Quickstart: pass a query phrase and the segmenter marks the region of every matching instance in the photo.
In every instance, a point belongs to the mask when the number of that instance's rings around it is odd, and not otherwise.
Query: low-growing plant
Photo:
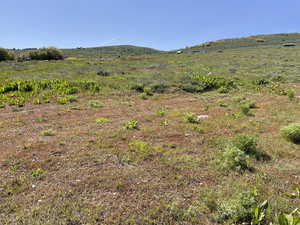
[[[89,106],[93,108],[102,108],[104,106],[103,103],[97,100],[90,100],[88,103]]]
[[[43,133],[40,133],[44,136],[54,136],[55,134],[55,133],[52,129],[48,129],[41,132]]]
[[[266,200],[257,206],[253,207],[252,216],[252,218],[251,225],[259,225],[264,224],[265,220],[266,220],[266,216],[267,210],[269,205],[267,200]]]
[[[164,117],[167,113],[167,109],[165,107],[161,107],[156,113],[156,115],[160,117]]]
[[[162,120],[160,124],[162,126],[168,126],[169,125],[169,121],[167,120]]]
[[[295,213],[298,212],[298,209],[295,209],[292,213],[288,214],[284,213],[280,213],[278,216],[278,224],[281,225],[299,225],[300,223],[300,216],[296,216]]]
[[[144,100],[147,100],[148,99],[148,95],[146,93],[143,93],[139,94],[139,97]]]
[[[41,177],[44,173],[45,172],[44,169],[40,168],[35,168],[37,169],[33,169],[31,172],[31,175],[32,177],[37,179]]]
[[[282,128],[281,131],[282,136],[287,140],[296,144],[300,144],[300,124],[298,123],[294,123]]]
[[[217,220],[222,223],[226,222],[229,224],[240,224],[244,223],[249,224],[252,222],[253,218],[253,209],[258,206],[259,198],[258,194],[254,191],[246,191],[237,195],[233,198],[229,200],[224,201],[220,201],[217,207]]]
[[[139,124],[137,120],[131,120],[126,122],[125,121],[124,127],[129,130],[139,129]]]
[[[109,122],[109,119],[104,117],[99,117],[97,118],[96,119],[96,123],[101,124],[101,125],[105,123]]]
[[[287,93],[289,100],[291,100],[292,101],[295,97],[295,91],[293,89],[289,89],[288,91],[287,89]]]
[[[58,98],[57,102],[60,104],[65,104],[70,103],[77,102],[77,97],[73,96],[64,96],[66,97],[62,97]]]
[[[247,116],[250,115],[250,106],[247,104],[242,104],[240,107],[241,112],[242,114]]]
[[[199,123],[199,120],[196,114],[191,112],[187,112],[189,113],[186,113],[184,117],[184,121],[190,123],[195,123],[195,124]]]

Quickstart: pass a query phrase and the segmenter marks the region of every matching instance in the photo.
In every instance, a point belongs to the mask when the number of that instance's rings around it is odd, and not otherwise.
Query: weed
[[[250,106],[248,104],[244,104],[240,106],[240,109],[242,114],[247,116],[251,114],[249,114],[250,112]]]
[[[287,89],[287,93],[289,100],[291,100],[292,101],[295,97],[295,91],[293,89],[289,89],[288,91]]]
[[[37,169],[34,169],[31,171],[31,175],[32,177],[37,179],[41,178],[41,177],[44,173],[45,172],[44,169],[40,168],[35,168]]]
[[[287,140],[292,142],[296,144],[299,144],[300,142],[300,124],[298,123],[293,123],[295,124],[291,124],[281,129],[281,133],[283,137]]]
[[[257,138],[255,135],[251,134],[238,134],[240,135],[236,135],[232,140],[232,146],[233,146],[239,149],[248,155],[256,155],[258,154],[257,143]]]
[[[156,113],[156,115],[160,117],[164,117],[167,113],[167,111],[166,107],[161,107]]]
[[[89,106],[93,108],[102,108],[104,106],[103,103],[99,102],[101,101],[95,100],[90,100],[88,103]]]
[[[199,120],[196,114],[191,112],[189,112],[185,114],[184,119],[185,122],[198,124],[199,122]]]
[[[234,170],[240,172],[245,171],[243,170],[249,169],[249,164],[248,159],[249,157],[243,151],[236,147],[227,147],[220,157],[220,158],[218,161],[219,166],[221,170],[229,171],[230,170]]]
[[[278,219],[278,224],[281,225],[299,225],[300,223],[300,216],[293,215],[299,210],[297,209],[292,212],[293,213],[288,214],[284,213],[279,214]]]
[[[253,216],[253,208],[257,207],[259,199],[257,193],[254,191],[247,191],[239,194],[232,199],[225,201],[223,201],[219,202],[217,209],[217,218],[219,222],[225,222],[233,224],[251,223]]]
[[[125,124],[124,125],[126,129],[130,130],[139,129],[139,125],[138,121],[134,120],[132,120],[125,122]]]
[[[40,133],[44,136],[54,136],[55,134],[55,133],[52,129],[49,129],[47,130],[42,131],[42,133]]]
[[[169,125],[169,121],[167,120],[162,120],[160,124],[162,126],[168,126]]]
[[[148,99],[148,95],[146,93],[143,93],[139,94],[139,97],[144,100],[147,100]]]
[[[108,123],[109,121],[110,120],[104,117],[99,117],[97,118],[96,119],[96,123],[101,124],[101,125],[105,123]]]

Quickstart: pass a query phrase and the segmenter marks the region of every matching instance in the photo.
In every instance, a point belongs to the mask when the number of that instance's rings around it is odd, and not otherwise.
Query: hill
[[[150,48],[142,47],[127,45],[120,45],[118,46],[110,46],[100,47],[82,48],[82,47],[71,49],[61,49],[66,56],[77,56],[96,57],[107,57],[128,56],[134,56],[149,55],[161,53],[161,51]]]
[[[290,43],[300,44],[300,34],[298,33],[281,33],[281,34],[259,35],[238,38],[224,39],[213,41],[208,42],[198,45],[187,48],[181,50],[188,51],[193,51],[197,50],[204,51],[220,51],[229,49],[233,49],[249,47],[255,48],[260,47],[282,47],[283,44]]]

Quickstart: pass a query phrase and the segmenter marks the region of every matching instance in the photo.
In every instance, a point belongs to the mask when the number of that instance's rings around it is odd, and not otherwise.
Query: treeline
[[[64,59],[64,56],[61,50],[58,49],[53,47],[49,47],[47,48],[43,48],[21,53],[22,54],[16,54],[16,51],[8,50],[9,49],[0,48],[0,61],[4,61],[15,60],[19,61],[38,60],[60,60]]]

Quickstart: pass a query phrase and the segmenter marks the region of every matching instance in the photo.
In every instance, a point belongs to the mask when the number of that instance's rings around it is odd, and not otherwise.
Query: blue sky
[[[283,1],[275,0],[170,0],[66,0],[2,0],[0,6],[0,46],[7,48],[18,48],[52,46],[63,48],[80,46],[85,47],[111,45],[126,44],[146,46],[164,50],[169,50],[193,45],[212,40],[258,34],[293,32],[300,32],[300,0],[287,0]]]

